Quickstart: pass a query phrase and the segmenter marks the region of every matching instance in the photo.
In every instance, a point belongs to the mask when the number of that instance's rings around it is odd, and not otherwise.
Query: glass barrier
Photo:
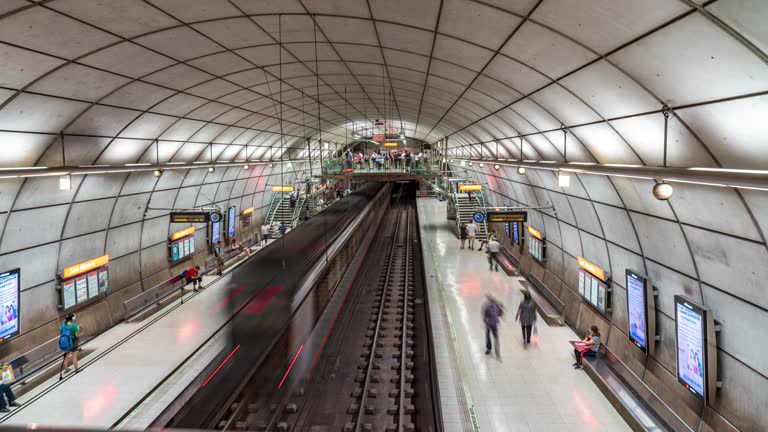
[[[338,158],[324,161],[323,166],[323,173],[326,175],[338,175],[348,173],[364,173],[369,174],[410,173],[422,175],[435,174],[441,173],[440,166],[440,160],[437,158],[424,158],[408,160],[407,159],[389,160],[377,160],[379,159],[364,161],[349,161],[342,158]]]

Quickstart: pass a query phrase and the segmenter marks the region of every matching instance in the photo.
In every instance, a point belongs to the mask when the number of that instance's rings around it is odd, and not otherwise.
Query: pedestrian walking
[[[214,249],[214,253],[217,263],[217,275],[220,276],[223,274],[224,258],[224,254],[223,245],[221,241],[216,243]]]
[[[484,324],[485,324],[486,348],[485,354],[488,355],[494,347],[496,357],[500,359],[500,350],[498,336],[498,327],[500,318],[503,316],[503,307],[494,297],[489,294],[486,294],[486,301],[483,306],[482,313]],[[493,342],[492,344],[491,336],[493,336]]]
[[[467,239],[467,228],[466,224],[462,223],[460,226],[460,249],[465,249],[465,243]]]
[[[470,220],[470,222],[466,225],[468,244],[469,249],[472,250],[474,249],[474,242],[475,238],[478,228],[474,221],[475,220]]]
[[[501,244],[497,241],[495,237],[491,237],[487,245],[487,250],[489,266],[489,270],[494,270],[495,265],[495,271],[498,272],[499,268],[497,257],[501,249]]]
[[[531,334],[536,327],[537,318],[536,315],[536,306],[532,299],[530,292],[527,290],[522,290],[523,295],[523,299],[519,305],[515,320],[519,320],[521,325],[524,346],[530,345]]]

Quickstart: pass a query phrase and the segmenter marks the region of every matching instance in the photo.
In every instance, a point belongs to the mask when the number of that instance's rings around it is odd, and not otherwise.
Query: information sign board
[[[541,232],[530,226],[528,226],[528,231],[529,235],[528,242],[528,250],[529,254],[537,261],[544,264],[545,254],[545,248],[543,234],[542,236]]]
[[[576,261],[579,267],[578,284],[578,290],[580,295],[592,306],[602,314],[606,314],[609,310],[610,306],[610,299],[609,278],[605,271],[598,266],[579,256]]]
[[[523,222],[521,223],[527,222],[527,212],[523,211],[488,211],[486,217],[487,215],[488,222]]]
[[[478,223],[481,223],[485,221],[485,215],[481,212],[475,212],[473,215],[473,220]]]
[[[210,219],[210,213],[206,212],[170,212],[170,223],[207,223]]]

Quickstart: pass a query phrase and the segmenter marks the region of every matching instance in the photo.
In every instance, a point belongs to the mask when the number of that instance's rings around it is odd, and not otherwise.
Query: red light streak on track
[[[282,286],[269,286],[265,288],[254,298],[243,312],[250,315],[260,313],[279,293],[284,287]]]
[[[241,345],[239,343],[233,350],[225,359],[208,378],[202,385],[201,387],[205,387],[212,379],[221,369],[232,357],[239,349]]]
[[[218,303],[211,309],[212,312],[216,312],[220,310],[225,306],[231,302],[232,300],[246,289],[246,285],[241,285],[232,292]]]
[[[284,375],[277,388],[280,389],[284,383],[287,377],[294,365],[299,355],[303,349],[303,345],[301,345],[298,350],[291,363]]]
[[[94,419],[101,414],[103,414],[104,409],[112,406],[112,403],[116,398],[118,394],[118,389],[114,384],[110,384],[102,388],[85,400],[82,406],[82,418],[86,420]]]

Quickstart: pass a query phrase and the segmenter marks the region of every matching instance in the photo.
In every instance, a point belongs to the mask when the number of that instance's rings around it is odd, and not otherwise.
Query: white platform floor
[[[422,235],[426,275],[430,289],[430,308],[432,317],[444,420],[447,432],[470,430],[498,432],[529,431],[533,432],[581,430],[615,432],[631,430],[583,370],[573,370],[572,349],[568,342],[579,337],[568,327],[549,327],[539,318],[538,333],[527,348],[523,347],[520,326],[513,320],[521,299],[519,279],[510,277],[503,272],[489,272],[485,253],[459,249],[459,242],[451,229],[454,222],[446,219],[446,204],[430,198],[417,199]],[[490,293],[504,304],[506,312],[499,329],[501,360],[485,353],[485,338],[481,312],[486,293]]]
[[[204,276],[204,291],[190,296],[191,286],[187,287],[184,304],[180,306],[178,300],[142,322],[119,324],[88,343],[84,348],[96,350],[80,362],[81,371],[76,374],[69,372],[60,383],[57,375],[18,399],[24,405],[0,416],[0,426],[76,426],[94,428],[110,428],[136,405],[154,388],[160,384],[226,322],[228,311],[223,302],[229,274],[238,264],[226,270],[223,277],[209,286],[215,277]],[[131,335],[165,312],[174,309],[169,313],[135,335]],[[165,390],[164,398],[172,400],[174,396]],[[174,384],[170,386],[178,393],[183,387]],[[214,338],[211,345],[221,345],[222,340]],[[142,422],[133,420],[129,424],[136,426]],[[210,353],[202,352],[196,357],[205,357]],[[188,373],[194,375],[199,373],[199,369]]]

